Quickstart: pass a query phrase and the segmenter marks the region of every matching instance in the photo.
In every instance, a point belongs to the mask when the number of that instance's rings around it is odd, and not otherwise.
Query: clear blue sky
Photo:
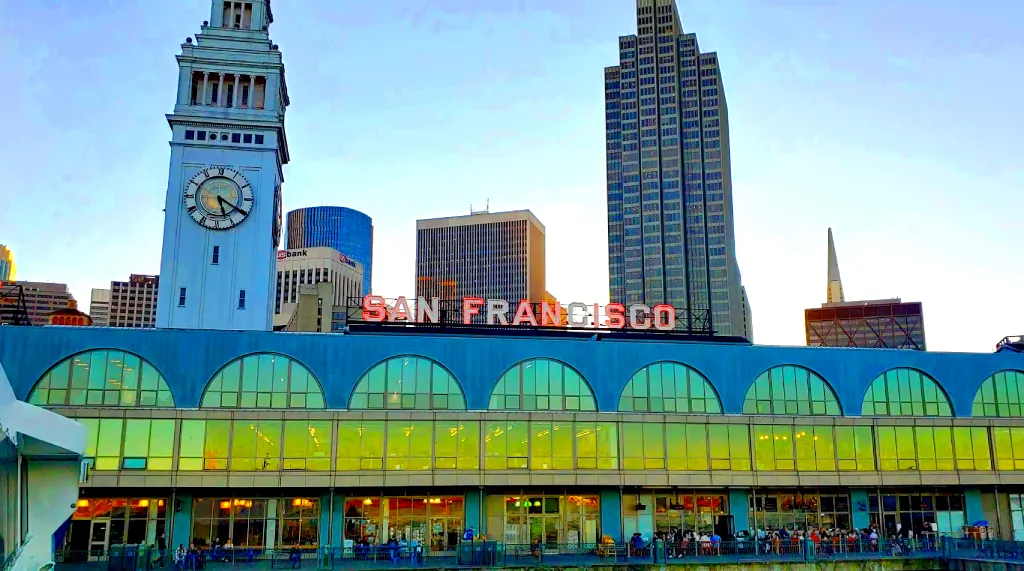
[[[679,0],[684,28],[697,33],[701,49],[718,51],[729,105],[738,257],[753,308],[758,343],[803,344],[802,310],[825,300],[826,227],[833,226],[847,298],[897,297],[924,302],[929,349],[989,351],[1002,335],[1024,333],[1024,73],[1024,3],[1015,1],[911,0]],[[292,103],[286,120],[293,162],[286,167],[285,208],[337,203],[370,213],[376,224],[374,291],[389,296],[413,293],[414,219],[459,214],[490,201],[492,210],[531,208],[547,226],[549,290],[565,302],[607,300],[603,95],[603,67],[617,62],[617,37],[636,30],[631,0],[275,0],[271,36],[284,52]],[[0,110],[4,134],[0,148],[0,241],[17,251],[21,279],[66,282],[86,305],[90,289],[136,273],[157,273],[169,151],[165,116],[174,104],[179,46],[209,15],[209,0],[0,0]]]

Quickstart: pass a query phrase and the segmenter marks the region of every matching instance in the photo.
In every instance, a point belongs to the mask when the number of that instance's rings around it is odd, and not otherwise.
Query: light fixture
[[[90,503],[88,499],[79,499],[77,502],[77,507],[89,507]]]
[[[366,498],[363,502],[364,505],[372,505],[373,502],[372,499],[368,498]]]
[[[220,509],[222,509],[226,510],[231,508],[231,502],[229,501],[221,501],[219,505]]]
[[[150,503],[148,499],[140,499],[138,503],[138,507],[144,508],[149,507],[149,503]]]

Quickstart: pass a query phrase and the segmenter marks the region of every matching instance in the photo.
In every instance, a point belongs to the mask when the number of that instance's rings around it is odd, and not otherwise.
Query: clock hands
[[[217,201],[220,206],[222,216],[226,216],[227,214],[225,207],[226,206],[230,207],[231,210],[240,210],[239,207],[232,203],[227,201],[222,197],[218,195],[217,197]]]

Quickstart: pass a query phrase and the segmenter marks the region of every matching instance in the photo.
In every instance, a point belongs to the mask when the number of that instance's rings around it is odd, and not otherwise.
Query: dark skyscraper
[[[605,69],[610,298],[623,303],[667,304],[696,311],[710,312],[711,326],[718,334],[752,337],[750,307],[743,290],[735,253],[727,107],[716,52],[700,52],[695,34],[684,34],[674,0],[637,0],[637,35],[619,37],[620,64]]]

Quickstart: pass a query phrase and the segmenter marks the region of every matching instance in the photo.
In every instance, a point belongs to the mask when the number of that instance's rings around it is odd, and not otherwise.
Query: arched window
[[[540,358],[521,361],[506,371],[498,380],[492,392],[488,409],[495,410],[554,411],[596,411],[596,400],[588,383],[575,369],[557,360]]]
[[[972,407],[972,416],[1005,417],[1024,417],[1024,372],[1013,370],[1004,370],[996,373],[986,379],[976,393]]]
[[[925,373],[910,368],[897,368],[885,372],[874,380],[865,394],[861,415],[870,416],[952,416],[952,408],[947,396],[937,382]]]
[[[466,410],[466,400],[460,385],[449,371],[438,363],[428,358],[409,355],[390,358],[375,365],[360,378],[355,387],[351,398],[350,409],[373,409]]]
[[[319,409],[325,408],[325,399],[319,380],[300,362],[280,354],[260,353],[237,358],[221,368],[208,383],[201,402],[202,408]]]
[[[841,414],[841,408],[832,388],[820,375],[806,368],[794,365],[783,365],[774,367],[764,372],[755,379],[746,393],[743,408],[743,414],[790,415],[817,415],[828,416]]]
[[[30,393],[28,403],[46,406],[116,406],[174,407],[174,401],[165,379],[152,364],[135,354],[119,350],[97,349],[78,353],[59,362],[44,374]]]
[[[718,396],[706,378],[695,369],[679,363],[666,361],[654,363],[646,366],[634,374],[623,390],[618,406],[619,412],[660,412],[721,414],[722,409]]]

